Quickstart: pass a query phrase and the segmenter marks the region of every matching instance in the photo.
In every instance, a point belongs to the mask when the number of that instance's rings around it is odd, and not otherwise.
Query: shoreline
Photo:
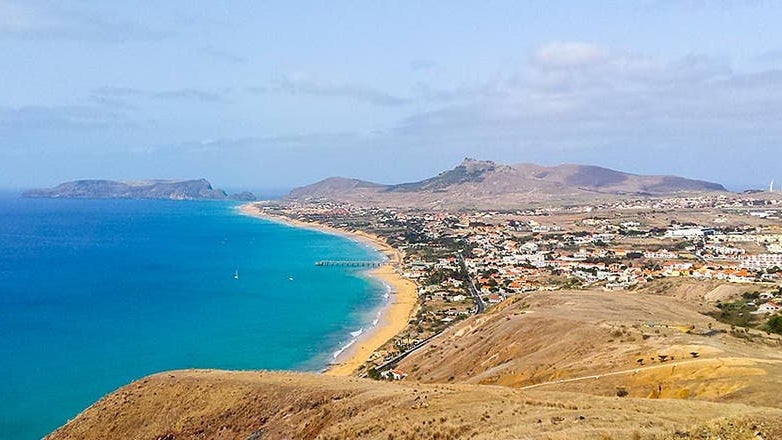
[[[278,222],[289,226],[309,229],[336,235],[368,245],[386,257],[387,263],[365,272],[368,276],[380,281],[389,291],[389,297],[379,309],[376,325],[364,325],[364,332],[346,346],[339,347],[340,352],[326,367],[322,374],[337,376],[350,376],[369,359],[374,352],[406,327],[417,303],[417,286],[411,281],[403,277],[395,270],[402,263],[402,254],[377,236],[360,231],[351,232],[316,223],[311,223],[263,213],[251,203],[238,206],[240,213],[257,218]]]

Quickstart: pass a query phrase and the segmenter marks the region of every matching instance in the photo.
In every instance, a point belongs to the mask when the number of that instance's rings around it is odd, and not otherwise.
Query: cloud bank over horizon
[[[220,186],[259,188],[293,187],[336,174],[389,183],[420,179],[452,166],[466,156],[512,163],[588,163],[636,173],[671,174],[716,181],[733,188],[761,187],[782,171],[775,168],[782,158],[782,47],[772,46],[782,32],[773,23],[782,6],[737,2],[659,7],[656,1],[599,12],[586,3],[558,2],[539,10],[509,2],[492,10],[463,7],[444,17],[437,8],[418,5],[305,8],[273,3],[262,11],[250,4],[180,14],[177,2],[153,9],[122,4],[113,10],[98,2],[49,3],[0,0],[0,71],[7,79],[0,86],[0,187],[42,186],[77,178],[207,177]]]

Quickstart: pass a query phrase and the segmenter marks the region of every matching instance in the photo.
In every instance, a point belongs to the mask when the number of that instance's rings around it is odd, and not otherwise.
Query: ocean
[[[320,370],[365,327],[373,321],[387,294],[383,284],[354,269],[315,266],[316,260],[382,259],[375,249],[339,236],[288,226],[241,215],[235,203],[132,200],[61,200],[27,199],[0,196],[0,440],[38,439],[67,421],[100,397],[140,377],[164,370],[190,368]]]

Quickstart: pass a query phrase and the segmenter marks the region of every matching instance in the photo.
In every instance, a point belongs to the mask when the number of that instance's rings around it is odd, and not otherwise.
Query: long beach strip
[[[375,351],[405,328],[417,304],[417,286],[411,281],[401,276],[397,271],[403,261],[401,253],[376,236],[359,231],[345,231],[321,224],[298,221],[281,216],[267,215],[251,203],[239,206],[240,211],[246,215],[287,224],[291,226],[312,229],[327,233],[336,234],[368,244],[387,257],[388,263],[367,272],[369,275],[378,279],[391,289],[389,300],[381,310],[377,325],[367,328],[354,343],[341,352],[325,372],[325,374],[339,376],[349,376],[366,362]]]

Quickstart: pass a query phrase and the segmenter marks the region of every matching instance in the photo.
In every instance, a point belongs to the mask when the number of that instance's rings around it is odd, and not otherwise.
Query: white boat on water
[[[238,270],[236,270],[234,275],[234,279],[239,279],[239,277]]]

